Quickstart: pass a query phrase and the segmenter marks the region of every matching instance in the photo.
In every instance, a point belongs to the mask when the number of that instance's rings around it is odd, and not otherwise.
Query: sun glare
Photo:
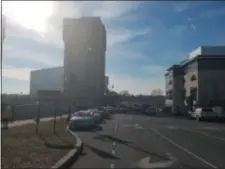
[[[49,17],[52,13],[53,7],[53,3],[55,2],[47,1],[4,1],[2,2],[3,14],[5,15],[9,18],[13,20],[23,26],[29,29],[32,29],[41,33],[45,33],[47,30],[47,21]]]

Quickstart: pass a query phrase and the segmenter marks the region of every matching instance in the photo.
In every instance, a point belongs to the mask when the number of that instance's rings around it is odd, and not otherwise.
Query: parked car
[[[92,115],[96,123],[101,123],[103,119],[104,115],[104,111],[103,110],[95,109],[90,109],[86,110],[89,111]]]
[[[79,111],[74,113],[71,118],[69,122],[69,128],[74,130],[75,129],[86,129],[91,128],[96,126],[96,121],[92,112],[87,110],[85,111]]]
[[[104,106],[105,111],[106,111],[111,114],[115,113],[115,108],[110,106],[106,106],[105,108]]]
[[[214,112],[212,107],[199,107],[197,108],[196,108],[194,112],[192,114],[193,117],[198,120],[202,120],[207,119],[207,120],[211,119],[215,119],[217,118],[217,114],[215,111]]]
[[[120,113],[128,113],[129,111],[130,110],[126,107],[120,107],[116,110]]]

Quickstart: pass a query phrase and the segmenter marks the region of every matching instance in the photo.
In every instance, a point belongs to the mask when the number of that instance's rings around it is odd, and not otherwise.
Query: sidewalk
[[[35,120],[34,119],[31,119],[27,120],[15,121],[11,123],[9,122],[8,126],[9,128],[14,127],[21,126],[22,125],[35,123]],[[45,118],[41,118],[40,121],[48,121],[54,119],[54,117],[49,117]],[[65,118],[67,117],[67,115],[63,115],[61,116],[57,116],[56,119]]]

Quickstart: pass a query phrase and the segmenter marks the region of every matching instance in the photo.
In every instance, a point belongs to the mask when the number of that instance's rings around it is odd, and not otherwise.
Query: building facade
[[[99,101],[103,98],[104,94],[105,86],[105,62],[106,40],[106,30],[99,17],[85,17],[78,19],[63,19],[63,29],[64,51],[64,92],[66,96],[72,97],[78,100],[82,100],[83,99],[93,101]]]
[[[179,65],[174,65],[167,70],[168,71],[165,76],[166,78],[166,95],[169,100],[172,100],[172,111],[175,112],[180,112],[184,107],[183,101],[184,99],[184,94],[183,77],[183,68]]]
[[[30,76],[30,94],[33,95],[37,95],[39,92],[44,91],[57,91],[61,93],[62,93],[64,88],[63,87],[64,71],[63,67],[54,67],[56,68],[51,68],[43,69],[39,70],[31,71]]]
[[[165,74],[166,82],[166,91],[167,99],[172,100],[172,111],[175,113],[181,113],[183,109],[184,105],[192,107],[197,104],[199,105],[206,106],[218,104],[224,104],[225,100],[225,47],[223,46],[204,46],[197,48],[194,52],[190,53],[188,59],[178,65],[173,66],[167,70],[167,73]],[[178,76],[174,75],[174,71],[178,73]]]

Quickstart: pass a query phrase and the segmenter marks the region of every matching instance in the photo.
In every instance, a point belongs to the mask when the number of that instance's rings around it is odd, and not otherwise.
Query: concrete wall
[[[199,71],[199,101],[203,103],[207,103],[211,100],[219,99],[220,100],[225,100],[225,58],[223,59],[219,59],[215,60],[210,59],[204,60],[200,60]]]
[[[36,94],[38,90],[50,90],[63,91],[63,79],[64,71],[63,67],[55,67],[57,68],[52,68],[44,69],[33,71],[31,72],[30,81],[30,94]]]

